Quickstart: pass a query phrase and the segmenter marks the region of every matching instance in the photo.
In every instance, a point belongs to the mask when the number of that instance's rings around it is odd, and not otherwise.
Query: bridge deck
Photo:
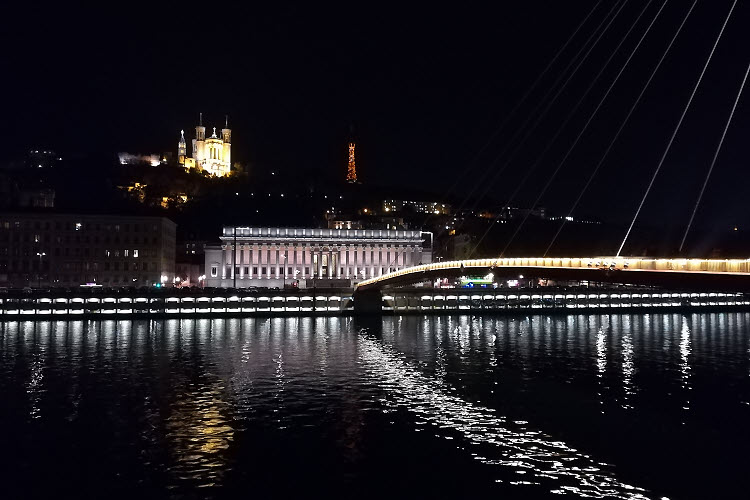
[[[364,290],[418,281],[441,276],[455,276],[469,272],[492,270],[497,273],[508,274],[527,271],[557,279],[583,279],[595,281],[599,280],[611,282],[679,286],[707,286],[719,289],[728,289],[742,291],[750,290],[750,259],[671,259],[611,257],[566,258],[506,258],[474,259],[433,263],[404,269],[360,282],[356,290]]]

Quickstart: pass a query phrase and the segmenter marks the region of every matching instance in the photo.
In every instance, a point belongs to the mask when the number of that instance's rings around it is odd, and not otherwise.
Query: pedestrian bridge
[[[440,262],[412,267],[362,281],[357,286],[355,292],[374,291],[393,286],[402,286],[444,278],[452,278],[468,275],[484,276],[491,272],[495,278],[543,278],[564,281],[585,281],[665,287],[674,289],[742,292],[750,292],[750,259],[686,259],[664,258],[601,257],[579,258],[529,258],[490,258]]]

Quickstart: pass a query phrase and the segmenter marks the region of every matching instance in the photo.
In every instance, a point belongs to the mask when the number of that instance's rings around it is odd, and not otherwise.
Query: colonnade
[[[221,261],[213,263],[207,262],[212,278],[227,279],[243,279],[248,278],[259,279],[266,278],[309,279],[313,278],[330,279],[361,279],[372,278],[422,263],[422,245],[396,245],[384,244],[300,245],[246,244],[238,242],[236,246],[228,244],[222,246]]]

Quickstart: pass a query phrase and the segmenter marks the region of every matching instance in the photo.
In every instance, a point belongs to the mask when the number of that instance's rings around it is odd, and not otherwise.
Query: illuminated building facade
[[[220,246],[205,246],[205,262],[206,286],[219,287],[246,287],[252,286],[278,288],[297,282],[300,287],[349,287],[361,280],[420,264],[431,263],[432,248],[425,248],[424,232],[413,230],[344,229],[318,228],[239,227],[224,226]]]
[[[195,127],[195,137],[192,141],[192,156],[188,158],[184,131],[181,131],[181,136],[178,145],[178,162],[188,170],[198,168],[212,175],[220,177],[230,175],[231,167],[231,131],[228,127],[228,117],[225,122],[225,128],[221,129],[218,137],[214,126],[212,136],[206,138],[206,128],[202,124],[202,112],[199,119],[199,125]]]
[[[118,158],[121,165],[127,165],[148,164],[152,166],[158,166],[167,163],[168,159],[166,155],[152,154],[133,154],[125,152],[118,153]]]
[[[406,209],[418,213],[425,213],[446,215],[450,215],[452,210],[451,205],[437,202],[429,202],[402,200],[383,200],[383,212],[401,212]]]
[[[176,224],[165,218],[157,217],[104,216],[69,214],[26,214],[0,213],[0,286],[23,287],[38,287],[75,286],[91,283],[107,286],[150,286],[164,281],[171,284],[174,277]]]

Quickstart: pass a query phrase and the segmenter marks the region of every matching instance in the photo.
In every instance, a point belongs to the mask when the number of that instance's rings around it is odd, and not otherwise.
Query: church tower
[[[181,130],[181,135],[180,140],[178,144],[178,160],[180,165],[185,165],[186,149],[186,144],[184,136],[184,130]]]
[[[226,164],[227,168],[227,174],[231,169],[231,131],[228,126],[228,114],[225,118],[225,128],[221,130],[221,134],[223,143],[222,160]]]
[[[202,167],[205,162],[205,128],[202,124],[202,113],[200,113],[199,121],[199,125],[195,127],[196,133],[195,139],[193,141],[193,158],[195,158],[197,164]]]

